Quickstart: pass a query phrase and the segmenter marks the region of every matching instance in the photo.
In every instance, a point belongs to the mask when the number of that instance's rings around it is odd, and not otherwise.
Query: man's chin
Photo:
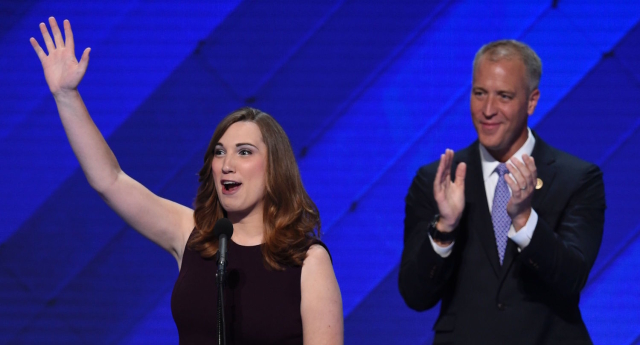
[[[488,136],[484,135],[480,135],[479,140],[480,144],[484,146],[489,152],[497,151],[501,150],[503,146],[501,141],[494,135]]]

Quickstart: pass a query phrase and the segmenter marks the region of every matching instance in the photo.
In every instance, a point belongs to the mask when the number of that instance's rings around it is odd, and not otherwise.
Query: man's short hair
[[[480,58],[484,56],[491,61],[496,62],[503,59],[510,59],[514,57],[520,58],[523,62],[526,68],[527,80],[530,92],[538,88],[540,79],[542,72],[542,64],[540,59],[533,49],[521,42],[514,40],[499,40],[483,45],[476,54],[473,63],[473,74],[475,77],[475,71],[479,62]]]

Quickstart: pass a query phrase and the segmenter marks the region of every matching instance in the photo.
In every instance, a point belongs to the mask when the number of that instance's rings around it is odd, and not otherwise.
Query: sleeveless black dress
[[[229,240],[228,251],[227,282],[225,288],[225,315],[227,344],[302,344],[302,323],[300,310],[301,296],[300,280],[301,276],[301,267],[288,267],[283,271],[266,269],[262,259],[261,246],[241,246]],[[171,301],[172,314],[178,330],[180,345],[205,344],[217,344],[217,290],[215,274],[217,269],[216,257],[205,259],[197,252],[186,247],[184,254],[181,269],[173,290]]]

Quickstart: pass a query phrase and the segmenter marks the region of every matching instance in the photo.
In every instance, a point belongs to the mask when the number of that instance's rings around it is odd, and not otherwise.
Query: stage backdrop
[[[0,4],[0,329],[0,344],[177,344],[177,333],[170,312],[170,294],[179,269],[171,256],[129,228],[90,189],[68,145],[39,62],[27,39],[32,36],[43,42],[37,26],[51,16],[72,21],[78,54],[89,45],[92,49],[88,72],[79,89],[90,111],[126,172],[159,195],[192,206],[204,151],[219,119],[245,104],[269,112],[283,125],[293,145],[306,188],[321,210],[323,239],[330,248],[344,303],[345,335],[347,344],[430,344],[437,309],[417,314],[404,305],[396,285],[402,244],[404,196],[418,167],[436,159],[445,148],[462,149],[475,138],[469,115],[471,64],[476,49],[492,39],[513,38],[528,42],[543,60],[540,103],[529,124],[550,144],[598,164],[604,172],[608,208],[603,245],[581,299],[583,315],[596,344],[640,344],[640,210],[638,181],[640,134],[640,1],[611,1],[367,0],[191,1],[61,1],[5,0]]]

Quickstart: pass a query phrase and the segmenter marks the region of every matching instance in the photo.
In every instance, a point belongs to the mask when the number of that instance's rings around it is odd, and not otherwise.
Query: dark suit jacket
[[[399,277],[400,292],[408,306],[416,310],[427,310],[442,301],[439,317],[433,328],[435,332],[434,344],[446,343],[463,344],[592,344],[578,308],[579,296],[599,250],[604,224],[605,200],[602,173],[598,167],[549,146],[536,136],[536,143],[532,155],[535,160],[538,176],[543,182],[542,188],[534,191],[532,206],[540,217],[529,245],[519,253],[516,244],[509,239],[503,266],[499,264],[496,242],[485,192],[478,142],[455,154],[452,179],[458,162],[467,162],[465,185],[465,207],[452,253],[448,258],[442,258],[433,250],[426,228],[438,210],[433,194],[433,184],[438,162],[422,167],[413,181],[406,198],[406,209],[404,247]]]

